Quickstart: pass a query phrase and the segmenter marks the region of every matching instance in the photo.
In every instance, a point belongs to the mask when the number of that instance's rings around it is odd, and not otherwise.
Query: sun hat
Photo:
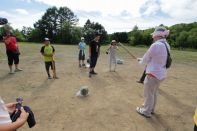
[[[153,33],[150,34],[154,37],[159,36],[166,38],[164,37],[167,37],[169,35],[170,31],[166,29],[166,28],[162,26],[157,26],[159,27],[156,27]]]

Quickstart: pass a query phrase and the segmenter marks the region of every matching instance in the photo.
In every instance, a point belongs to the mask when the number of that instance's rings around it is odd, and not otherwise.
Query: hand
[[[21,111],[21,113],[19,118],[16,120],[20,119],[18,120],[26,121],[29,115],[30,114],[26,112],[23,108],[22,106]]]
[[[5,105],[8,110],[9,113],[13,113],[16,109],[16,106],[17,102],[12,102],[14,103],[9,103]]]

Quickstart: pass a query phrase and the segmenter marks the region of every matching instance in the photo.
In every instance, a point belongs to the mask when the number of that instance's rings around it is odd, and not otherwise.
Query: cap
[[[48,38],[44,38],[45,41],[50,41],[50,39]]]
[[[81,40],[84,40],[84,37],[81,37]]]

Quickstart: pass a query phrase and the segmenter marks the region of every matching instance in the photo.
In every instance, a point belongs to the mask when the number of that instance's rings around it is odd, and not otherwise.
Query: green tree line
[[[2,37],[5,33],[5,29],[9,28],[13,30],[13,35],[16,36],[18,41],[35,42],[42,42],[45,37],[50,38],[53,43],[72,44],[77,44],[79,41],[81,36],[85,36],[86,43],[89,43],[93,38],[96,33],[102,33],[101,43],[104,44],[109,43],[113,39],[114,39],[120,42],[135,46],[139,46],[144,45],[148,46],[152,43],[152,39],[150,34],[154,31],[154,28],[144,29],[146,30],[140,30],[137,25],[129,32],[116,32],[112,34],[108,34],[104,27],[97,22],[93,22],[88,19],[83,27],[76,26],[79,20],[72,10],[66,7],[62,7],[58,8],[56,7],[52,7],[47,9],[43,16],[35,23],[33,28],[29,27],[24,27],[20,30],[16,29],[14,30],[9,24],[2,27],[0,27],[0,33],[1,31],[0,37],[2,40]],[[197,22],[186,24],[177,24],[169,27],[165,26],[166,28],[170,30],[170,34],[168,38],[167,38],[171,46],[177,48],[193,48],[197,49]]]

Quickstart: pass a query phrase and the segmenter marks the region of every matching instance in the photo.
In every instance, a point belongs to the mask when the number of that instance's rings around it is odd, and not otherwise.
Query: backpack
[[[172,59],[169,51],[165,42],[161,42],[164,43],[167,51],[167,58],[165,67],[167,68],[167,69],[171,67],[172,61]]]

